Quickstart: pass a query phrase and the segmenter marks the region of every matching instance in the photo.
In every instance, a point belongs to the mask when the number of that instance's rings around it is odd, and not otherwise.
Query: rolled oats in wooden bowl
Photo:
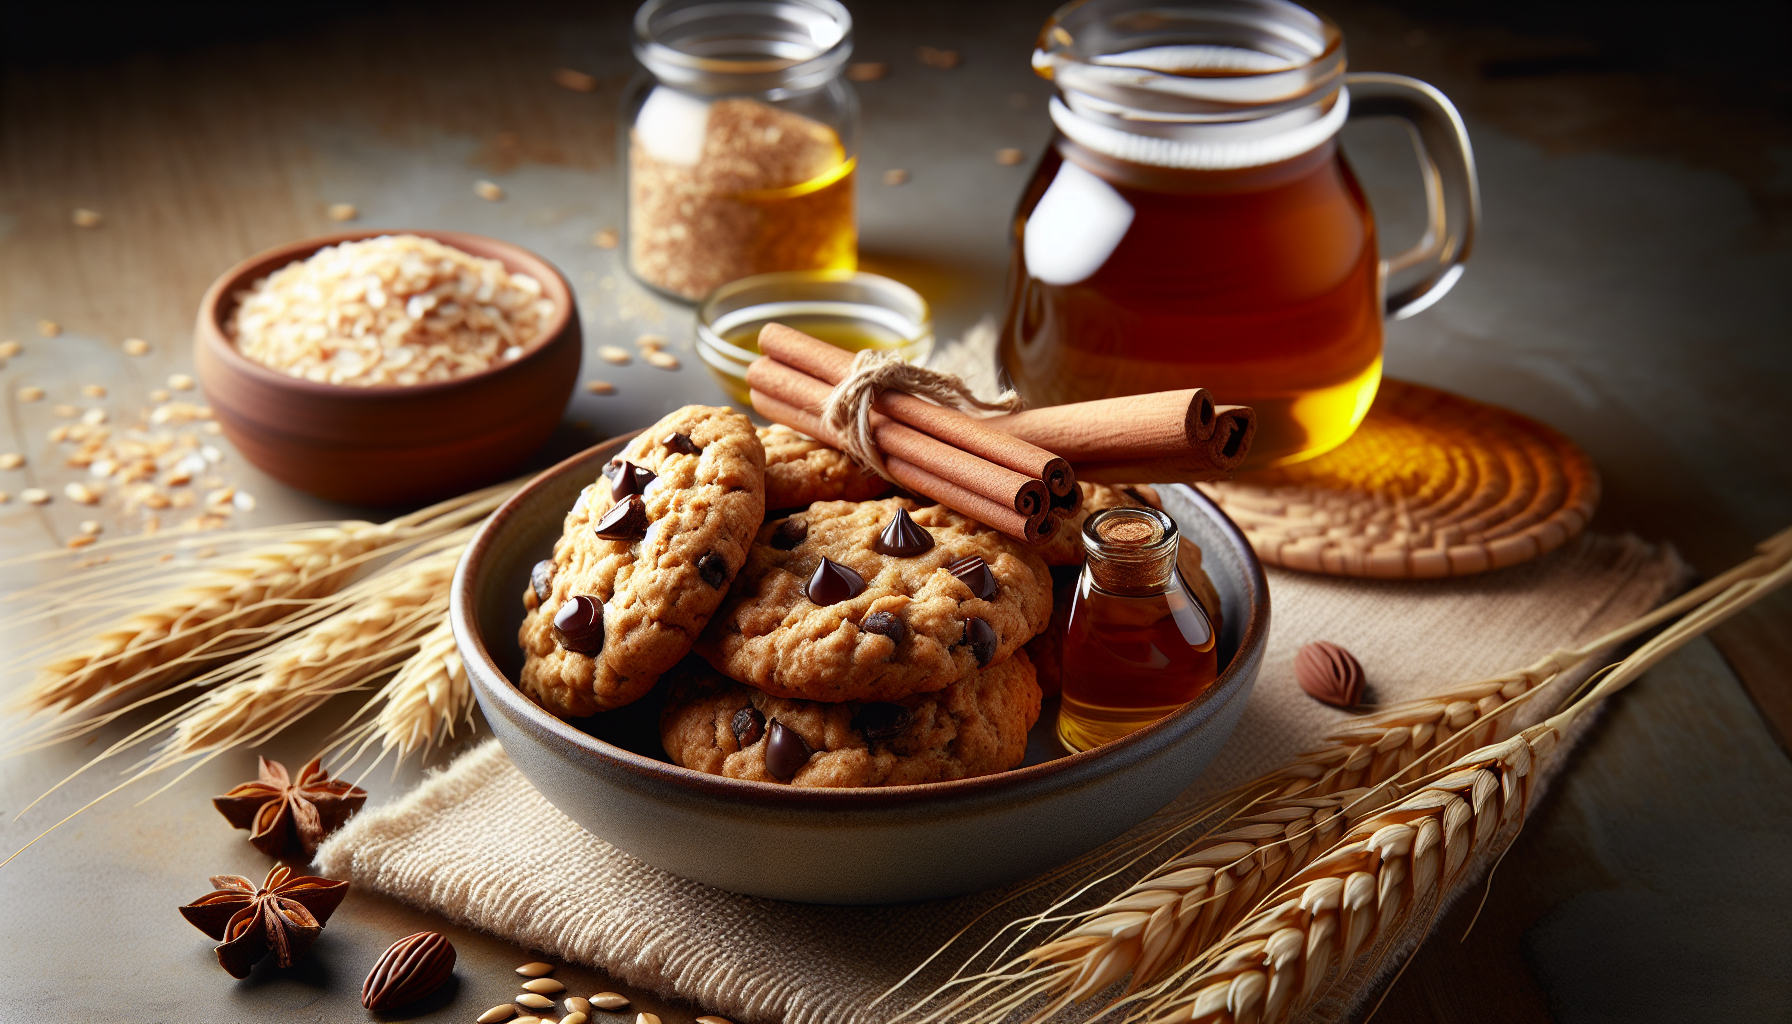
[[[234,296],[236,305],[226,325],[226,334],[244,356],[274,370],[315,382],[361,387],[438,382],[477,373],[522,356],[554,318],[557,308],[537,278],[430,238],[401,234],[341,242],[280,268]]]
[[[387,506],[454,494],[500,479],[528,457],[554,431],[577,380],[583,342],[571,286],[551,263],[520,247],[480,235],[422,230],[394,234],[362,230],[295,242],[251,257],[217,278],[200,305],[195,352],[200,382],[226,436],[252,463],[289,485],[324,498]]]

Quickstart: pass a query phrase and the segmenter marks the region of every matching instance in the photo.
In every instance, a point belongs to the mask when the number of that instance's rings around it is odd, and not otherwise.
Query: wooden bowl
[[[877,788],[813,789],[711,776],[668,763],[659,744],[657,693],[619,710],[570,723],[545,712],[514,686],[522,660],[517,638],[531,566],[551,553],[566,511],[628,437],[597,446],[544,472],[496,511],[473,538],[452,584],[450,618],[478,703],[506,752],[535,787],[574,821],[611,844],[666,871],[732,891],[778,899],[829,904],[873,904],[937,899],[1005,884],[1061,864],[1128,830],[1179,795],[1216,755],[1234,729],[1261,666],[1269,625],[1269,599],[1262,567],[1240,531],[1209,501],[1187,486],[1161,486],[1165,508],[1200,546],[1223,605],[1219,680],[1202,698],[1143,730],[1094,750],[1066,756],[1054,743],[1051,701],[1032,737],[1027,765],[1009,772],[961,781]]]
[[[248,460],[283,483],[326,499],[372,505],[410,503],[457,494],[499,480],[544,442],[558,423],[579,374],[583,337],[572,289],[553,264],[518,246],[478,235],[424,230],[359,230],[296,242],[251,256],[219,277],[205,293],[196,319],[195,350],[199,381],[224,434]],[[508,270],[533,275],[558,310],[542,336],[519,357],[483,371],[447,381],[409,386],[354,387],[319,383],[286,375],[243,357],[223,332],[239,292],[276,270],[330,245],[402,232],[429,238],[477,256],[499,260]]]

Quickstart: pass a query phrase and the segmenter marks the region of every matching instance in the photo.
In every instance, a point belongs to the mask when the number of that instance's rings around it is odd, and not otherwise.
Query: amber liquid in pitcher
[[[1384,321],[1374,218],[1334,139],[1303,155],[1271,165],[1233,170],[1179,170],[1130,164],[1083,149],[1060,136],[1045,156],[1018,207],[1000,357],[1012,382],[1032,403],[1046,405],[1196,386],[1208,388],[1219,402],[1254,406],[1259,424],[1248,467],[1288,464],[1320,454],[1345,440],[1367,412],[1380,380]],[[1133,210],[1132,220],[1110,255],[1089,277],[1070,285],[1047,284],[1028,273],[1024,242],[1030,216],[1068,157],[1109,184]]]

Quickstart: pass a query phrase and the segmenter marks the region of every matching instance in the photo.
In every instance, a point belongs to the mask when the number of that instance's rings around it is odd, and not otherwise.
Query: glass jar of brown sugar
[[[1248,466],[1265,467],[1313,457],[1345,441],[1369,409],[1382,375],[1383,318],[1409,316],[1437,301],[1458,279],[1473,239],[1479,204],[1472,156],[1461,120],[1445,96],[1427,84],[1392,74],[1345,74],[1344,40],[1333,22],[1284,0],[1092,0],[1065,6],[1046,23],[1033,56],[1034,69],[1058,88],[1048,107],[1057,132],[1019,203],[999,356],[1016,389],[1037,406],[1188,387],[1206,387],[1219,402],[1254,406],[1259,424]],[[1429,229],[1417,245],[1385,261],[1379,259],[1374,218],[1335,138],[1347,117],[1386,116],[1406,120],[1417,146],[1429,207]]]
[[[855,180],[858,110],[856,97],[841,75],[852,49],[852,22],[845,8],[833,0],[776,0],[744,4],[704,0],[650,0],[635,14],[633,51],[645,69],[627,89],[621,120],[627,184],[626,250],[628,266],[641,281],[673,297],[696,301],[726,282],[775,270],[856,270]]]

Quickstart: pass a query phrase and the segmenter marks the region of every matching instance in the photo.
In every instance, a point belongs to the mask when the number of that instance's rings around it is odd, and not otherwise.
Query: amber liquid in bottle
[[[1197,386],[1208,388],[1219,402],[1254,406],[1259,425],[1248,466],[1258,468],[1301,461],[1341,444],[1361,421],[1378,387],[1382,369],[1383,313],[1375,229],[1370,209],[1333,140],[1304,155],[1272,165],[1223,171],[1152,168],[1093,154],[1060,137],[1024,193],[1016,215],[1007,304],[999,345],[1002,364],[1018,390],[1037,406]],[[1068,159],[1110,186],[1132,216],[1108,256],[1086,278],[1067,284],[1049,284],[1029,271],[1027,232],[1040,230],[1031,248],[1042,256],[1053,250],[1049,231],[1029,220]],[[1074,246],[1076,231],[1062,234]]]
[[[1178,544],[1173,519],[1155,510],[1118,507],[1091,515],[1083,533],[1089,560],[1078,583],[1063,644],[1063,691],[1057,727],[1059,739],[1071,751],[1085,750],[1110,742],[1155,722],[1200,696],[1213,685],[1217,674],[1216,636],[1211,623],[1174,568]]]

